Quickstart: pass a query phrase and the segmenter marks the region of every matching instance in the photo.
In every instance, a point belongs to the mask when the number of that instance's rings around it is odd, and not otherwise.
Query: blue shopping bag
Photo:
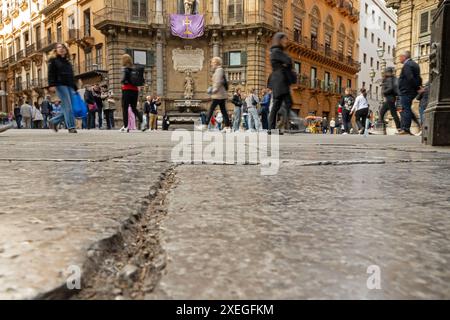
[[[72,107],[74,116],[76,118],[86,118],[88,113],[88,110],[86,105],[82,99],[78,92],[74,92],[72,101],[73,103]]]

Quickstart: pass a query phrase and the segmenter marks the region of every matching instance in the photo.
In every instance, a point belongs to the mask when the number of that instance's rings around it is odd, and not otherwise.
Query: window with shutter
[[[155,65],[155,55],[153,51],[147,51],[147,57],[146,55],[147,61],[146,67],[147,65],[147,67],[151,67]]]
[[[299,17],[295,17],[294,20],[294,41],[300,42],[302,35],[302,19]]]
[[[243,51],[241,51],[241,62],[242,66],[246,66],[247,64],[247,52]]]
[[[274,26],[278,28],[278,29],[282,29],[283,25],[283,9],[282,4],[276,3],[273,6],[273,12],[274,22]]]
[[[429,13],[428,11],[426,12],[421,13],[420,18],[420,34],[422,35],[428,33],[429,22]]]

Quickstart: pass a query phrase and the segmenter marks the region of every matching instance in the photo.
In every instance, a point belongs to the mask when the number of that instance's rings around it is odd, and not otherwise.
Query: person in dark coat
[[[17,124],[17,128],[20,129],[22,128],[22,117],[20,111],[20,107],[17,103],[14,108],[14,114],[15,120]]]
[[[396,105],[396,101],[399,95],[398,85],[398,81],[395,76],[394,67],[389,67],[385,69],[383,82],[382,87],[384,98],[384,102],[380,111],[379,123],[383,124],[383,130],[385,130],[385,125],[384,118],[387,111],[389,110],[394,120],[397,130],[401,130],[401,123],[397,111]]]
[[[272,90],[273,102],[273,106],[269,118],[269,129],[268,134],[272,130],[276,128],[276,121],[278,113],[284,102],[286,110],[285,115],[289,115],[289,111],[292,105],[292,99],[290,91],[290,85],[296,82],[296,77],[293,71],[293,65],[292,60],[284,51],[288,43],[288,39],[286,34],[278,31],[273,38],[273,44],[270,50],[270,60],[272,68],[272,72],[269,78],[268,87]],[[288,121],[287,116],[285,116],[284,123]]]
[[[402,108],[401,117],[401,123],[402,129],[398,134],[405,135],[411,135],[410,129],[413,116],[411,108],[412,103],[414,99],[417,95],[420,88],[422,84],[420,73],[420,68],[418,64],[411,59],[411,53],[408,51],[404,51],[400,56],[400,61],[403,65],[403,67],[399,79],[399,85],[400,103]]]
[[[75,83],[73,68],[69,58],[69,52],[66,46],[61,43],[57,43],[55,48],[53,51],[48,63],[48,78],[49,92],[56,92],[61,100],[62,112],[48,121],[50,123],[55,131],[58,131],[59,124],[64,121],[69,133],[77,133],[75,126],[75,120],[72,108],[74,101],[74,96],[77,89]]]

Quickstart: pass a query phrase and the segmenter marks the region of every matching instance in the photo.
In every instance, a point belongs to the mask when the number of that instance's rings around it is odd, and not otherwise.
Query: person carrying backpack
[[[124,54],[122,57],[123,74],[121,82],[122,84],[122,101],[123,121],[124,125],[120,130],[120,132],[129,132],[128,125],[128,108],[130,107],[134,114],[139,120],[142,125],[143,121],[143,118],[141,113],[137,111],[137,104],[139,92],[138,86],[143,85],[143,77],[142,68],[133,65],[132,59],[130,55]]]

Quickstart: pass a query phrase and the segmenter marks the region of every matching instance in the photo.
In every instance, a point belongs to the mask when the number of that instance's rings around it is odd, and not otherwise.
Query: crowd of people
[[[288,38],[286,34],[279,32],[274,35],[270,55],[272,71],[269,77],[267,87],[259,93],[253,88],[244,93],[239,87],[235,89],[231,101],[234,106],[234,112],[229,114],[226,108],[228,96],[228,82],[220,56],[211,59],[212,83],[207,92],[211,98],[211,104],[207,113],[201,113],[201,130],[212,129],[228,132],[234,132],[242,130],[253,131],[265,131],[270,135],[274,129],[281,129],[280,135],[288,126],[292,103],[290,86],[296,82],[298,77],[293,68],[293,61],[285,51],[288,44]],[[114,129],[114,112],[116,108],[113,94],[106,85],[93,84],[77,91],[72,65],[69,60],[68,49],[64,44],[58,42],[49,60],[48,66],[49,93],[57,93],[58,99],[52,102],[47,96],[40,105],[24,101],[15,106],[13,116],[19,128],[52,128],[57,132],[62,125],[71,133],[76,133],[78,128],[87,129],[102,128],[104,118],[108,130]],[[379,113],[378,123],[385,127],[385,113],[390,112],[400,135],[411,135],[411,122],[416,121],[420,129],[423,122],[423,114],[428,102],[429,84],[423,86],[418,64],[412,60],[410,52],[405,50],[400,56],[400,60],[403,65],[399,79],[397,79],[393,68],[387,68],[384,73],[383,86],[384,103]],[[157,96],[147,96],[141,112],[138,108],[139,89],[144,83],[144,69],[134,64],[130,55],[124,54],[122,58],[123,71],[121,93],[123,125],[119,132],[128,132],[136,127],[136,118],[142,131],[157,129],[158,108],[161,104],[161,98]],[[327,133],[347,134],[354,133],[352,122],[353,117],[357,127],[356,133],[367,134],[369,129],[374,123],[374,116],[368,102],[366,89],[362,88],[357,96],[353,96],[351,88],[347,88],[339,103],[338,116],[329,120],[325,117],[321,119],[318,132]],[[76,120],[73,111],[76,92],[82,97],[86,106],[86,116]],[[420,100],[420,121],[416,116],[411,107],[414,99]],[[167,113],[163,118],[163,129],[167,130],[170,123]]]

